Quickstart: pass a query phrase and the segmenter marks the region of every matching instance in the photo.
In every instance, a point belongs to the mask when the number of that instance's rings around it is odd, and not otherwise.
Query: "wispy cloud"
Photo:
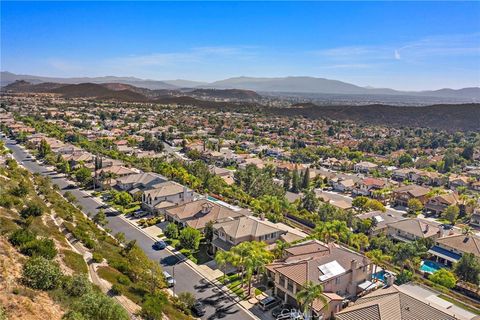
[[[472,33],[474,34],[446,35],[434,36],[422,38],[415,41],[394,45],[380,45],[348,46],[323,49],[309,52],[322,59],[324,63],[330,62],[336,64],[340,61],[353,65],[400,60],[407,62],[417,61],[425,58],[436,57],[446,57],[474,55],[480,55],[480,33]]]
[[[208,59],[235,57],[239,58],[252,56],[254,54],[253,47],[242,46],[236,47],[213,47],[197,47],[185,51],[156,53],[144,55],[134,55],[123,57],[118,57],[114,58],[109,61],[109,65],[117,65],[134,67],[155,66],[172,66],[178,64],[197,62],[198,63]]]
[[[475,33],[471,34],[466,34],[446,35],[427,37],[403,45],[396,49],[395,50],[395,58],[397,59],[401,57],[412,61],[414,60],[433,57],[439,57],[480,55],[480,33]]]
[[[394,56],[396,60],[401,60],[401,56],[399,52],[399,50],[394,50]]]

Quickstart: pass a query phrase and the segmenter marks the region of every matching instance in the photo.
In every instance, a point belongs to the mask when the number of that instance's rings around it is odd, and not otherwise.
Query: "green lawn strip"
[[[442,294],[441,293],[438,297],[450,302],[455,305],[459,307],[475,314],[476,315],[480,315],[480,310],[474,307],[463,303],[446,295]]]
[[[245,292],[243,288],[242,287],[243,284],[241,279],[239,275],[238,274],[234,274],[226,277],[225,281],[224,282],[224,277],[222,276],[216,279],[220,282],[228,287],[227,288],[231,290],[234,294],[243,299],[245,298]]]
[[[88,268],[82,256],[82,255],[79,254],[70,250],[62,250],[61,253],[63,256],[63,260],[66,265],[76,273],[82,273],[86,274],[88,272]]]

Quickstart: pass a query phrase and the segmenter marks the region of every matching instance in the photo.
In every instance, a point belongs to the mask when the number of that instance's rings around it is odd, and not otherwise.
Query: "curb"
[[[260,319],[254,315],[251,311],[245,308],[240,302],[244,301],[232,292],[227,287],[222,284],[217,280],[211,280],[209,279],[199,271],[198,271],[196,267],[197,265],[190,260],[176,249],[169,245],[165,248],[172,254],[179,258],[179,262],[182,261],[186,264],[196,273],[203,279],[213,285],[224,293],[226,297],[233,301],[238,307],[243,309],[247,313],[254,319]],[[155,241],[159,241],[159,238],[152,236],[140,228],[131,221],[120,214],[119,217],[136,228],[146,236],[151,239]]]

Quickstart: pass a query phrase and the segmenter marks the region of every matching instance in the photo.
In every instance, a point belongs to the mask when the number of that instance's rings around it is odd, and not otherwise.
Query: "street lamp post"
[[[173,272],[172,278],[173,276],[173,293],[175,297],[175,287],[176,283],[175,276],[175,265],[173,265],[173,270],[172,274]]]

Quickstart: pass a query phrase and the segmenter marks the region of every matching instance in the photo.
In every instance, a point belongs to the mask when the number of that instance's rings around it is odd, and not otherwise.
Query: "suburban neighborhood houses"
[[[477,145],[465,156],[454,155],[448,143],[420,148],[416,144],[424,145],[430,139],[406,130],[382,127],[362,127],[363,131],[345,129],[344,123],[300,118],[289,119],[279,116],[266,122],[259,115],[255,122],[250,122],[248,114],[169,106],[153,109],[126,103],[120,111],[105,103],[100,107],[86,100],[14,94],[6,96],[0,114],[3,141],[10,139],[25,149],[33,158],[19,161],[26,167],[29,160],[50,168],[73,183],[63,191],[66,199],[73,202],[68,190],[80,188],[102,203],[102,212],[84,212],[97,224],[105,226],[104,220],[119,217],[131,228],[155,240],[154,250],[167,250],[220,289],[250,316],[262,319],[285,319],[271,314],[272,309],[317,319],[472,319],[478,316],[480,272],[480,198],[477,187],[479,181],[480,153]],[[396,139],[408,134],[416,143],[391,150],[371,137],[383,131]],[[169,283],[173,294],[177,294],[181,275],[177,271]],[[470,148],[471,136],[462,136],[464,149]],[[377,145],[375,150],[368,146],[373,140]],[[424,300],[424,296],[434,297],[431,303]],[[438,133],[424,132],[434,138]],[[48,106],[40,99],[50,99]]]

